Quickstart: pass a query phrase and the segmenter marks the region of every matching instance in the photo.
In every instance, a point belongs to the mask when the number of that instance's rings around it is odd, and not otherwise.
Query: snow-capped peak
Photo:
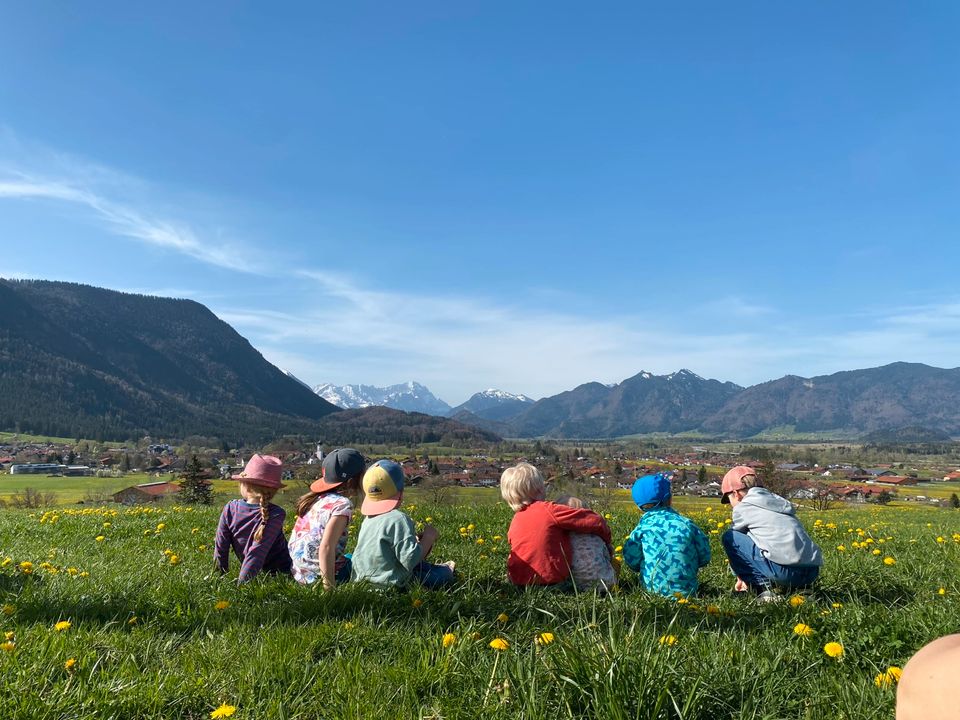
[[[533,400],[526,396],[521,394],[514,394],[494,388],[490,388],[477,393],[477,395],[488,398],[500,400],[515,400],[523,402],[533,402]]]

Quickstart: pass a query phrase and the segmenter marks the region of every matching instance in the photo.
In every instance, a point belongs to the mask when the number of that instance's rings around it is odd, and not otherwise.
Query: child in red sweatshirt
[[[520,463],[503,471],[500,483],[501,495],[515,512],[507,535],[511,548],[507,563],[508,577],[513,584],[521,586],[533,585],[571,587],[571,568],[573,557],[569,532],[595,535],[601,538],[612,556],[610,531],[605,520],[598,514],[588,509],[567,507],[545,500],[545,484],[539,469],[528,463]]]

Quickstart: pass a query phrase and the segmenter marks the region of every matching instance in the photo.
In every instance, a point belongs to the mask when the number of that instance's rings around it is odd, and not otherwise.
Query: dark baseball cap
[[[366,462],[364,458],[357,450],[349,448],[339,448],[326,455],[322,462],[322,477],[310,484],[310,490],[317,493],[324,492],[338,487],[351,478],[362,475],[366,467]]]

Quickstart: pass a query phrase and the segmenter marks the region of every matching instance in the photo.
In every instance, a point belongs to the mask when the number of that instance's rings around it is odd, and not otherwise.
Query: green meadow
[[[451,591],[384,592],[350,584],[328,593],[281,578],[263,578],[238,587],[235,569],[223,578],[213,570],[210,553],[220,507],[56,508],[46,512],[5,510],[0,515],[0,630],[7,634],[0,656],[0,688],[4,718],[372,718],[782,718],[891,718],[895,690],[882,676],[890,666],[900,666],[924,643],[960,625],[960,515],[956,511],[907,507],[844,509],[804,514],[804,520],[825,551],[827,566],[815,590],[773,605],[733,594],[718,538],[730,513],[715,501],[682,505],[711,536],[715,560],[701,572],[701,593],[685,603],[645,594],[625,568],[620,589],[609,596],[557,594],[542,590],[519,592],[505,582],[506,532],[512,515],[491,490],[487,494],[453,498],[453,505],[428,506],[412,498],[408,511],[420,523],[428,519],[442,531],[434,558],[457,561],[460,578]],[[618,543],[638,520],[638,512],[622,500],[603,507]]]

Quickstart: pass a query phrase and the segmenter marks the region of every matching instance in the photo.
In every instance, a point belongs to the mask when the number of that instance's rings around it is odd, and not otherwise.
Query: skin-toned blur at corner
[[[955,690],[958,672],[960,668],[960,634],[952,634],[933,641],[922,648],[911,658],[903,669],[897,690],[896,720],[960,720],[960,707]]]

